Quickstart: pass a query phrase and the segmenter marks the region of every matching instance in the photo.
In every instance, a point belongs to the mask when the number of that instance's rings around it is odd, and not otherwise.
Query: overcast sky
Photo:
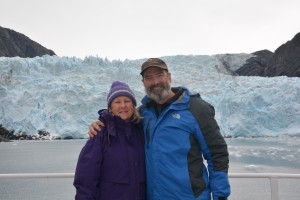
[[[31,39],[52,50],[59,56],[75,56],[81,58],[89,55],[112,59],[134,59],[178,55],[209,55],[227,53],[251,53],[258,50],[266,49],[273,51],[281,45],[294,37],[300,30],[300,0],[147,0],[21,0],[0,0],[0,26],[11,29],[24,34]]]

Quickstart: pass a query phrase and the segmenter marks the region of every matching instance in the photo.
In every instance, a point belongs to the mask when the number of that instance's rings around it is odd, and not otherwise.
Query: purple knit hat
[[[119,81],[116,81],[112,83],[110,90],[108,94],[107,99],[108,106],[109,108],[111,104],[114,99],[120,96],[125,96],[131,99],[133,103],[135,106],[137,105],[134,93],[132,91],[127,84]]]

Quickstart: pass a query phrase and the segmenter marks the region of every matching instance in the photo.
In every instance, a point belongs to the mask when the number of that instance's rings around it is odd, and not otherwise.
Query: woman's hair
[[[141,116],[137,108],[133,105],[133,114],[131,118],[131,121],[135,123],[139,123],[141,119]]]

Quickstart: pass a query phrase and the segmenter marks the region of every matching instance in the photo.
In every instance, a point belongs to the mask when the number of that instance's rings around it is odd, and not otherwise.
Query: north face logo
[[[171,116],[176,119],[180,119],[180,114],[176,113]]]

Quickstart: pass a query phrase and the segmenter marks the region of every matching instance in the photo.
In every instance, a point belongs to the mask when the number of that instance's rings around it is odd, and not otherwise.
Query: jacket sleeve
[[[76,190],[75,200],[87,200],[98,199],[99,193],[99,188],[101,168],[102,156],[102,149],[101,140],[103,139],[103,135],[102,131],[96,135],[94,138],[90,138],[82,149],[79,156],[76,168],[74,180],[73,185],[75,186]]]
[[[220,132],[219,127],[214,117],[215,113],[213,106],[203,100],[198,99],[196,108],[197,111],[196,118],[204,139],[204,144],[200,145],[203,153],[204,158],[207,160],[209,175],[210,186],[213,196],[213,200],[226,199],[230,194],[230,186],[228,178],[229,158],[229,154],[227,149],[227,145],[223,137]]]

